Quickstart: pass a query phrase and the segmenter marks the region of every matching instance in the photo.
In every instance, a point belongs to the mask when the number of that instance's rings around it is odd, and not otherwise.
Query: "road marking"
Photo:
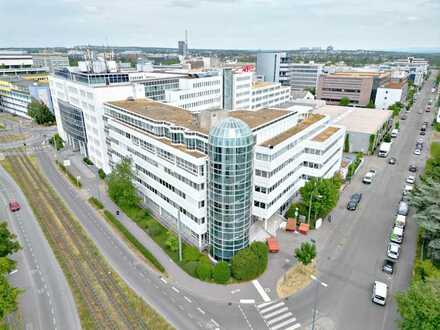
[[[267,320],[267,325],[271,325],[272,324],[280,321],[284,319],[293,315],[291,312],[287,312],[289,313],[286,313],[270,320],[268,322]]]
[[[217,326],[218,328],[220,326],[215,320],[211,318],[211,322]]]
[[[257,305],[258,310],[259,309],[272,304],[276,302],[277,301],[273,301],[265,303],[264,303]]]
[[[205,315],[205,311],[203,310],[199,307],[197,309],[201,314]]]
[[[302,324],[298,323],[284,330],[294,330],[302,326],[300,325]]]
[[[264,315],[261,316],[265,319],[268,319],[275,316],[285,312],[289,310],[288,309],[287,307],[284,307],[280,309],[268,314]]]
[[[184,296],[184,298],[188,303],[192,303],[191,299],[187,298],[189,297]]]
[[[172,290],[176,292],[176,293],[180,293],[180,292],[176,287],[172,286]]]
[[[265,291],[262,287],[258,280],[253,280],[252,283],[258,292],[261,296],[263,300],[263,301],[268,302],[272,301],[271,300],[267,293]]]
[[[240,304],[254,304],[255,302],[255,300],[253,299],[240,299]]]
[[[232,294],[234,294],[240,292],[240,289],[234,289],[236,290],[232,290],[231,293]]]
[[[270,328],[272,330],[276,330],[281,328],[287,325],[296,321],[296,318],[293,318],[289,319],[275,326]]]
[[[163,283],[167,284],[168,282],[162,277],[160,277],[160,279]]]
[[[284,305],[284,302],[280,302],[276,304],[269,307],[265,308],[261,310],[260,311],[261,314],[264,314],[265,313],[273,310]]]
[[[250,329],[253,330],[253,328],[251,324],[243,310],[239,304],[238,307],[244,318]]]

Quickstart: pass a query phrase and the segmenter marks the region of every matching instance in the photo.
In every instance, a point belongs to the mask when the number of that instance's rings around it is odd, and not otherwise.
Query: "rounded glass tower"
[[[255,142],[251,129],[242,121],[236,118],[228,117],[210,130],[208,146],[209,165],[208,170],[208,224],[210,251],[210,255],[217,260],[230,260],[239,250],[249,246],[249,231],[251,220],[253,164],[253,150]]]

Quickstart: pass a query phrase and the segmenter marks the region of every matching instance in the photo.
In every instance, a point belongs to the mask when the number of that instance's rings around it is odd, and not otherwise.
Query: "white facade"
[[[252,86],[251,93],[251,100],[249,109],[253,110],[260,109],[266,107],[275,107],[288,102],[290,99],[290,94],[291,88],[287,86],[282,86],[281,83],[274,83],[274,84],[262,82],[254,82]]]
[[[386,110],[393,104],[397,102],[402,102],[403,100],[403,90],[400,88],[396,88],[378,87],[375,102],[375,108],[377,109]]]
[[[176,230],[179,209],[184,240],[202,249],[208,244],[207,229],[207,148],[208,138],[207,129],[198,128],[190,118],[194,115],[184,110],[173,107],[167,110],[163,104],[152,101],[132,101],[107,103],[105,107],[106,128],[109,154],[109,160],[111,167],[125,157],[132,158],[136,176],[136,182],[146,207],[167,227]],[[287,209],[294,196],[309,177],[331,177],[340,169],[345,131],[343,127],[329,127],[330,116],[309,115],[304,121],[304,113],[293,111],[264,109],[258,114],[253,111],[231,111],[213,114],[213,118],[232,116],[239,118],[250,126],[256,139],[255,156],[254,186],[252,215],[254,219],[267,222],[275,213],[282,213]],[[255,118],[267,117],[255,124]]]
[[[194,78],[183,78],[179,80],[179,88],[175,90],[169,90],[165,91],[165,102],[181,107],[189,111],[195,112],[207,110],[207,109],[222,108],[222,91],[223,93],[222,78],[221,74],[213,76]]]
[[[130,97],[140,98],[144,96],[144,88],[142,85],[131,83],[118,84],[106,86],[96,86],[66,79],[56,76],[49,76],[49,81],[58,131],[62,139],[71,143],[71,138],[63,126],[63,122],[60,111],[60,102],[74,107],[82,113],[87,138],[86,149],[79,150],[85,155],[99,168],[102,168],[107,174],[110,171],[105,140],[103,116],[104,111],[103,106],[104,102],[115,100],[126,99]]]

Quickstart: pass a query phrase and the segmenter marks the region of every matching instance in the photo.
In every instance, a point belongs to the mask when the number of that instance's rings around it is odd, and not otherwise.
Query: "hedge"
[[[196,272],[198,278],[203,281],[207,281],[211,279],[212,270],[212,266],[210,263],[204,262],[199,262]]]
[[[101,201],[100,201],[96,198],[92,196],[88,199],[89,203],[97,209],[103,209],[104,207],[104,206]]]
[[[98,171],[98,174],[100,178],[104,180],[106,177],[106,175],[103,169],[100,168]]]
[[[88,157],[84,157],[83,160],[84,163],[88,165],[93,165],[93,163]]]
[[[227,263],[223,261],[219,261],[215,266],[212,272],[212,276],[215,282],[219,284],[224,284],[228,282],[231,276],[231,271],[228,263]]]
[[[125,237],[144,257],[148,260],[162,273],[166,272],[162,265],[151,252],[130,233],[127,229],[112,213],[107,210],[104,210],[104,217]]]

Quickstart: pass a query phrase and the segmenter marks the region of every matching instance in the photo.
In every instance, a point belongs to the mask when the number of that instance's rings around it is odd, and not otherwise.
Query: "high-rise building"
[[[316,88],[317,81],[319,76],[322,72],[323,65],[315,63],[294,63],[292,58],[291,58],[285,53],[257,53],[257,75],[263,76],[265,82],[279,82],[285,86],[289,86],[295,90],[302,90]]]
[[[183,56],[186,57],[187,55],[187,43],[184,41],[178,41],[178,54]]]
[[[229,117],[225,119],[209,131],[208,146],[208,222],[210,255],[217,260],[229,260],[240,250],[249,245],[249,230],[251,225],[253,164],[255,140],[251,130],[242,120]]]

